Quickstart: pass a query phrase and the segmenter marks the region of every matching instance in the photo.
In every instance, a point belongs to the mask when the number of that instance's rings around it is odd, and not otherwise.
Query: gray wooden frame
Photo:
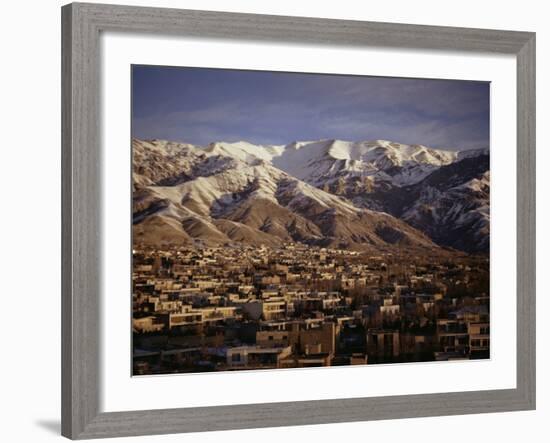
[[[62,7],[62,375],[62,435],[74,439],[329,423],[413,417],[525,410],[535,409],[535,33],[275,16],[76,3]],[[102,31],[153,33],[228,39],[244,39],[353,46],[373,46],[513,54],[517,62],[517,389],[276,403],[155,410],[106,412],[99,411],[99,365],[100,235],[100,118],[99,97],[100,61],[99,36]]]

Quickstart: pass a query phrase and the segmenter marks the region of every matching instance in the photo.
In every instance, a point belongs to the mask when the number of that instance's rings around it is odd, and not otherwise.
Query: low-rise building
[[[292,354],[292,350],[290,346],[282,348],[270,347],[266,348],[259,346],[242,346],[240,347],[228,348],[226,352],[226,362],[229,369],[280,368],[280,361]]]

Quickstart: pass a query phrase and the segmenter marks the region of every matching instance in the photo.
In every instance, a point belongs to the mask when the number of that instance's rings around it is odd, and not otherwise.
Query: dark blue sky
[[[230,141],[246,140],[254,143],[271,144],[285,144],[297,140],[309,140],[332,138],[357,141],[361,140],[384,139],[410,144],[424,144],[432,147],[456,149],[484,148],[489,146],[489,83],[451,80],[427,80],[358,76],[307,74],[173,67],[134,66],[132,72],[132,136],[145,139],[156,138],[205,145],[214,141]]]

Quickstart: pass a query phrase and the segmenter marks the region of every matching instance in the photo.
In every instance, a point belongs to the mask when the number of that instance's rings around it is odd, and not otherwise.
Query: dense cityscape
[[[289,368],[489,358],[489,257],[454,253],[439,255],[388,252],[372,253],[314,247],[298,243],[287,243],[278,247],[257,247],[235,244],[218,247],[175,247],[160,249],[144,246],[133,251],[133,375],[196,372]]]
[[[491,215],[490,126],[490,82],[387,77],[134,65],[132,69],[132,361],[134,375],[296,368],[483,359],[490,358],[490,281],[489,274]]]

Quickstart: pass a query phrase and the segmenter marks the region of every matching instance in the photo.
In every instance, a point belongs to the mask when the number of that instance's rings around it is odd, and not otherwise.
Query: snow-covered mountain
[[[409,203],[402,206],[400,213],[396,213],[401,219],[425,232],[437,243],[470,252],[488,252],[490,237],[490,180],[489,159],[488,155],[482,155],[475,157],[468,157],[460,161],[442,168],[419,183],[405,190],[412,196]]]
[[[273,159],[271,158],[281,155],[285,149],[285,145],[255,145],[245,141],[241,141],[233,143],[219,142],[211,143],[205,150],[206,152],[238,159],[250,163],[256,162],[258,158],[269,162]]]
[[[134,232],[138,240],[154,242],[174,240],[190,242],[200,239],[209,243],[239,241],[254,244],[275,244],[281,241],[301,241],[313,244],[361,249],[390,247],[395,244],[432,249],[434,245],[421,231],[440,244],[470,251],[484,251],[488,245],[488,203],[489,183],[488,150],[458,152],[432,149],[419,145],[408,145],[381,140],[357,142],[326,140],[292,143],[288,145],[255,145],[244,141],[233,143],[217,142],[204,147],[155,140],[151,141],[133,140],[134,184]],[[486,177],[464,173],[456,165],[476,162],[480,158],[487,158]],[[451,241],[443,235],[447,232],[463,233],[461,241]],[[451,180],[454,186],[440,185],[446,179]],[[472,193],[476,185],[483,189],[483,193]],[[444,212],[453,210],[454,216],[446,216]],[[432,186],[434,180],[441,182],[439,187]],[[445,201],[457,203],[451,207]]]
[[[334,183],[336,181],[347,181],[358,178],[363,179],[369,177],[372,183],[385,182],[395,186],[409,185],[418,182],[434,170],[443,165],[449,164],[457,159],[457,153],[452,151],[434,150],[421,145],[406,145],[383,140],[355,142],[336,140],[325,140],[314,142],[296,142],[288,145],[280,155],[273,158],[273,164],[285,171],[299,178],[317,186]]]
[[[433,149],[420,145],[408,145],[382,140],[354,142],[339,140],[320,140],[318,141],[297,141],[286,145],[256,145],[243,141],[232,143],[218,142],[210,144],[204,151],[211,153],[231,157],[250,163],[259,159],[271,163],[278,168],[299,179],[316,186],[323,185],[328,182],[344,178],[361,177],[371,177],[376,180],[388,182],[396,186],[403,186],[416,183],[441,166],[457,161],[468,154],[451,151]]]
[[[324,191],[292,176],[274,166],[269,160],[251,156],[243,150],[246,155],[235,155],[228,144],[211,145],[205,149],[182,144],[180,150],[164,141],[149,141],[133,140],[134,180],[134,237],[138,243],[160,244],[165,243],[203,243],[213,245],[240,242],[255,245],[275,245],[290,241],[341,248],[360,249],[391,249],[397,245],[432,250],[439,249],[428,237],[406,223],[388,214],[357,207],[345,198]],[[159,156],[166,155],[167,162],[162,162]],[[179,166],[167,165],[168,160]],[[140,162],[148,166],[140,168]]]

